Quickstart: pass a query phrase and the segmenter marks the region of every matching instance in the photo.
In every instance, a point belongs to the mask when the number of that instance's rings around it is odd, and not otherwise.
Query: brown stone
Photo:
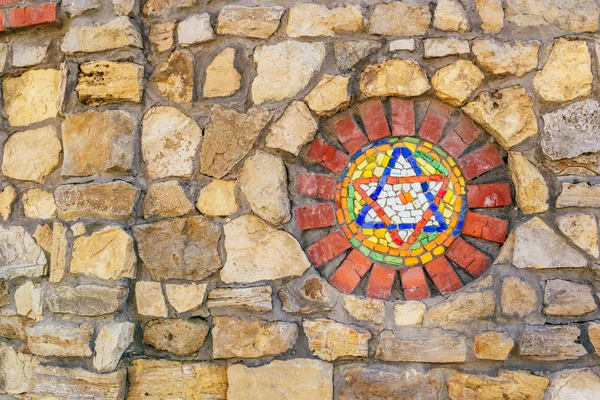
[[[194,206],[187,196],[181,184],[176,179],[152,184],[149,188],[144,199],[144,218],[147,219],[154,217],[160,217],[165,218],[178,217],[188,215],[194,213]]]
[[[538,302],[535,289],[528,283],[516,277],[507,277],[502,282],[501,293],[502,313],[507,316],[516,316],[523,317],[531,314],[537,310],[538,306]]]
[[[241,76],[235,67],[235,56],[236,50],[233,48],[227,48],[216,55],[211,64],[207,67],[205,81],[203,89],[203,94],[205,98],[222,97],[232,96],[240,87]]]
[[[168,311],[164,295],[163,294],[160,282],[138,281],[135,284],[135,295],[136,299],[137,313],[144,316],[153,317],[159,317],[166,318],[168,315]]]
[[[25,192],[22,197],[23,211],[27,218],[38,219],[51,219],[56,217],[56,205],[54,201],[54,197],[52,193],[38,188],[33,188]]]
[[[326,117],[331,116],[340,111],[348,107],[350,103],[350,96],[348,92],[349,76],[336,76],[324,74],[321,79],[313,89],[308,94],[304,99],[306,103],[314,113],[321,117]]]
[[[520,371],[500,370],[497,377],[491,377],[483,375],[478,375],[458,373],[450,377],[447,384],[449,396],[452,400],[493,399],[514,399],[543,400],[545,389],[549,383],[549,379],[533,375],[529,372]]]
[[[55,313],[80,315],[83,316],[99,316],[108,314],[112,314],[121,310],[125,303],[129,290],[127,287],[117,286],[112,287],[86,284],[73,286],[64,286],[66,285],[51,288],[47,292],[45,298],[48,309]]]
[[[385,304],[382,300],[362,298],[351,296],[344,296],[342,306],[354,319],[361,321],[366,321],[378,325],[382,325],[385,320]]]
[[[298,156],[302,148],[313,139],[318,128],[318,126],[308,107],[304,102],[298,101],[293,101],[285,110],[281,117],[269,127],[265,143],[267,147],[284,150],[296,156]]]
[[[31,353],[42,356],[77,357],[88,357],[92,356],[92,351],[90,344],[93,332],[93,325],[89,323],[80,325],[54,325],[50,324],[42,325],[38,324],[27,329],[27,344]]]
[[[158,53],[164,52],[173,48],[174,46],[174,33],[176,26],[176,21],[165,21],[167,22],[157,23],[151,24],[149,30],[148,38],[150,42]]]
[[[474,349],[475,355],[478,359],[501,360],[506,360],[514,346],[514,341],[508,333],[489,331],[491,332],[486,332],[476,335],[474,339]]]
[[[282,302],[282,309],[286,312],[291,313],[310,314],[319,312],[330,311],[336,304],[340,293],[335,289],[325,280],[319,276],[313,274],[309,274],[301,277],[288,283],[279,291],[278,295]]]
[[[546,281],[544,296],[544,314],[548,315],[569,316],[578,316],[595,311],[597,307],[591,288],[587,285],[560,279],[553,279]]]
[[[50,253],[52,249],[53,239],[52,241],[53,232],[52,228],[47,224],[41,225],[41,224],[36,227],[34,234],[32,235],[38,245],[44,249],[48,253]]]
[[[512,74],[521,77],[526,73],[537,68],[540,43],[536,41],[528,42],[524,42],[520,41],[513,44],[509,42],[499,42],[491,40],[483,40],[477,39],[473,42],[472,49],[473,53],[476,57],[477,62],[485,71],[493,74],[502,76]]]
[[[439,0],[437,3],[434,14],[433,24],[434,28],[446,31],[465,32],[469,30],[469,22],[464,8],[460,2],[456,0]]]
[[[17,193],[13,186],[6,186],[0,193],[0,215],[4,221],[8,220],[12,212],[12,205],[17,197]]]
[[[432,76],[431,84],[435,93],[441,100],[453,106],[458,107],[464,103],[479,86],[484,81],[484,74],[471,61],[465,60],[457,60],[456,62],[440,69]]]
[[[371,338],[371,333],[363,329],[344,324],[328,319],[303,320],[303,329],[308,341],[309,348],[315,356],[327,361],[333,361],[339,359],[362,357],[368,357],[368,352],[369,348],[368,343]]]
[[[255,287],[237,288],[216,288],[210,291],[208,297],[206,305],[212,312],[216,311],[239,310],[247,312],[267,312],[273,310],[272,301],[272,290],[271,286],[253,286]]]
[[[600,185],[595,185],[584,182],[574,183],[562,182],[562,189],[560,194],[556,201],[556,208],[577,207],[600,207]]]
[[[288,11],[288,21],[286,29],[286,33],[288,37],[307,37],[334,36],[337,34],[345,34],[358,32],[363,29],[363,19],[361,8],[356,5],[348,5],[336,7],[329,9],[326,5],[306,3],[304,4],[296,4]]]
[[[193,98],[194,92],[194,58],[191,52],[184,50],[177,50],[170,55],[167,61],[161,64],[154,72],[149,80],[156,84],[161,95],[165,97],[172,102],[190,104]]]
[[[218,16],[217,27],[218,34],[262,39],[266,39],[272,35],[277,29],[281,18],[285,10],[283,7],[275,6],[265,6],[249,7],[233,5],[227,5],[221,9]]]
[[[548,361],[552,361],[576,359],[588,353],[585,349],[579,342],[580,330],[577,326],[568,325],[562,326],[526,326],[525,330],[522,332],[519,344],[519,355],[526,356],[537,360]]]
[[[379,64],[367,66],[360,75],[360,91],[368,97],[400,96],[405,97],[417,96],[429,90],[430,85],[426,76],[416,62],[410,60],[392,59]]]
[[[55,283],[60,281],[65,277],[67,266],[67,255],[69,243],[68,240],[68,227],[63,223],[56,221],[53,225],[51,232],[52,236],[51,238],[50,259],[50,271],[49,282]]]
[[[153,320],[147,323],[144,328],[143,341],[159,350],[167,351],[179,356],[189,356],[198,352],[203,345],[209,331],[209,325],[204,320],[198,319],[168,319],[166,320]]]
[[[194,6],[197,2],[194,0],[148,0],[145,4],[142,10],[144,14],[153,17],[161,16],[167,13],[177,10]]]
[[[591,323],[588,327],[588,336],[590,341],[593,346],[596,355],[600,355],[600,323],[594,322],[595,323]]]
[[[19,315],[9,315],[5,316],[0,316],[0,337],[8,339],[14,339],[23,341],[27,341],[27,329],[35,323],[35,321],[27,317]]]
[[[81,102],[87,105],[106,105],[116,103],[130,102],[139,103],[142,101],[144,67],[135,63],[125,62],[99,61],[93,61],[80,64],[80,72],[76,88]]]
[[[511,151],[508,154],[508,172],[514,184],[516,194],[515,199],[519,208],[524,214],[540,213],[548,210],[549,191],[543,176],[536,167],[524,156],[520,153]]]
[[[476,0],[476,9],[482,22],[481,25],[482,30],[486,33],[498,33],[504,28],[504,12],[502,4],[502,0]]]
[[[401,333],[397,334],[391,331],[386,330],[381,333],[377,347],[375,358],[385,361],[396,362],[412,362],[445,363],[464,362],[466,358],[466,342],[465,337],[454,332],[437,329],[418,328],[414,330],[406,328]]]
[[[425,325],[441,325],[457,323],[461,323],[473,319],[489,319],[495,315],[495,296],[492,291],[487,290],[482,292],[468,293],[457,293],[452,296],[443,302],[429,309],[425,315],[424,322]]]
[[[431,15],[428,7],[424,5],[412,4],[400,1],[395,1],[390,3],[378,4],[376,5],[373,12],[370,16],[368,30],[370,34],[398,36],[409,36],[424,35],[428,29],[431,19]]]

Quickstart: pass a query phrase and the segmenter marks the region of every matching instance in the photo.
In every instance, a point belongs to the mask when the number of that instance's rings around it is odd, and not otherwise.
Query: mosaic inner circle
[[[392,138],[371,143],[353,155],[338,184],[336,198],[338,222],[353,246],[374,261],[400,267],[424,264],[445,253],[452,241],[460,234],[466,210],[465,181],[454,159],[446,152],[432,143],[413,137]]]

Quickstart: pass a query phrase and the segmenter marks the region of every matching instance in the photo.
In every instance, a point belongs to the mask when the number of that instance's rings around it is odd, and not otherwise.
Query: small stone
[[[62,138],[64,149],[64,156],[62,171],[62,176],[88,176],[103,173],[124,173],[131,172],[133,168],[134,150],[134,127],[135,123],[131,115],[125,111],[115,110],[108,110],[103,112],[91,111],[67,116],[62,125]]]
[[[563,372],[558,378],[552,380],[552,384],[550,387],[550,400],[569,400],[573,399],[582,400],[595,400],[600,390],[600,378],[590,369]]]
[[[157,106],[150,109],[144,116],[142,123],[142,156],[149,176],[154,179],[173,176],[190,177],[194,170],[194,161],[199,146],[202,141],[202,131],[194,120],[174,107],[162,106]]]
[[[218,53],[206,70],[206,76],[203,91],[203,95],[208,98],[219,97],[225,97],[233,95],[240,87],[241,75],[234,66],[236,49],[232,48],[228,48]]]
[[[517,205],[524,214],[540,213],[548,210],[549,191],[543,176],[536,167],[524,156],[521,153],[509,151],[508,154],[508,171],[515,187]]]
[[[235,195],[236,181],[231,181],[215,179],[210,182],[207,186],[201,189],[196,205],[197,208],[202,214],[210,216],[227,216],[236,213],[239,208]]]
[[[317,275],[309,274],[303,276],[288,283],[278,292],[279,296],[282,302],[282,308],[285,312],[292,313],[309,314],[328,311],[332,310],[336,304],[340,293],[335,289],[325,280]]]
[[[12,205],[17,197],[17,193],[13,186],[8,185],[0,193],[0,215],[4,221],[8,220],[12,212]]]
[[[293,348],[297,340],[298,330],[296,323],[284,322],[271,322],[259,320],[248,320],[231,317],[213,317],[212,339],[213,337],[212,350],[214,358],[256,358],[281,354]]]
[[[73,18],[82,15],[87,11],[100,9],[101,5],[99,0],[65,0],[62,4],[63,8],[69,17]]]
[[[283,7],[275,6],[263,6],[251,7],[228,5],[222,8],[218,15],[217,28],[218,35],[228,35],[261,39],[267,39],[277,30],[282,16],[285,10]]]
[[[27,181],[34,181],[38,183],[43,183],[48,175],[58,167],[60,163],[60,155],[62,148],[56,129],[52,126],[47,126],[40,128],[26,131],[16,132],[10,135],[4,146],[4,154],[2,162],[2,172],[5,177]]]
[[[52,249],[53,241],[52,242],[53,231],[51,227],[47,224],[41,225],[41,224],[36,227],[33,237],[38,245],[42,247],[47,253],[50,253]]]
[[[176,25],[176,21],[167,21],[160,23],[152,24],[150,27],[148,37],[150,42],[153,46],[157,53],[161,53],[170,50],[174,47],[174,33]]]
[[[379,64],[367,66],[360,75],[360,91],[368,97],[376,97],[395,96],[408,97],[417,96],[426,92],[430,87],[427,77],[416,62],[409,60],[391,59]]]
[[[435,9],[433,23],[434,28],[446,31],[465,32],[469,30],[469,24],[465,10],[461,3],[456,0],[439,0]]]
[[[577,326],[568,325],[562,326],[527,326],[521,335],[521,339],[519,345],[519,354],[522,356],[527,356],[537,360],[552,361],[576,359],[588,353],[585,349],[579,342],[580,330]]]
[[[137,29],[127,17],[118,17],[108,22],[103,24],[80,25],[71,27],[66,33],[61,46],[61,50],[67,54],[71,54],[79,52],[89,53],[110,50],[125,47],[132,47],[143,48],[143,43],[141,35]]]
[[[24,213],[26,217],[36,219],[51,219],[56,217],[56,212],[57,210],[53,194],[40,189],[35,188],[29,190],[23,194],[22,200]]]
[[[374,400],[379,399],[398,399],[423,400],[440,399],[442,391],[442,383],[440,379],[432,374],[425,374],[414,369],[409,369],[401,372],[396,372],[384,371],[374,368],[366,366],[352,366],[344,371],[343,376],[343,384],[340,389],[338,399],[341,400],[370,399]]]
[[[84,223],[82,222],[78,222],[72,225],[71,226],[71,231],[73,235],[73,237],[76,237],[84,235],[87,233],[87,229]]]
[[[104,325],[100,328],[97,336],[94,342],[94,353],[93,364],[95,369],[102,372],[109,372],[115,370],[118,365],[122,355],[133,341],[134,338],[135,324],[127,321],[122,323],[112,323]]]
[[[9,124],[12,126],[23,126],[42,121],[47,119],[56,117],[59,112],[61,95],[59,91],[60,86],[61,74],[59,70],[51,69],[39,69],[35,70],[29,70],[17,77],[5,77],[2,81],[2,91],[4,103],[4,111],[8,117]]]
[[[380,42],[372,40],[352,40],[348,41],[334,41],[334,52],[336,64],[341,71],[344,72],[348,71],[365,58],[379,50],[383,46]]]
[[[494,137],[498,143],[508,150],[512,147],[533,136],[537,135],[538,127],[531,97],[523,87],[514,86],[498,90],[492,94],[485,92],[481,94],[473,101],[462,107],[462,111],[480,125]]]
[[[421,325],[423,322],[424,316],[427,310],[425,304],[419,301],[406,301],[404,302],[397,302],[394,306],[394,320],[395,324],[399,326],[412,325]]]
[[[265,312],[272,311],[272,290],[271,286],[254,286],[256,287],[238,288],[216,288],[210,291],[206,305],[211,312],[225,310],[237,310],[247,312]]]
[[[542,70],[538,71],[533,80],[534,87],[538,95],[544,100],[550,102],[563,102],[572,100],[579,97],[584,97],[591,94],[593,77],[591,70],[591,57],[585,40],[571,40],[560,38],[555,40],[552,50],[548,59]]]
[[[166,284],[165,289],[168,301],[178,314],[182,314],[196,309],[204,303],[207,289],[207,284],[190,283],[188,284]]]
[[[335,76],[324,74],[321,79],[313,89],[307,95],[304,100],[311,110],[321,117],[328,117],[348,107],[351,99],[348,92],[349,76]]]
[[[597,153],[585,154],[569,159],[563,159],[554,161],[546,158],[543,161],[544,166],[553,174],[559,176],[578,176],[583,177],[600,175],[600,152]]]
[[[464,103],[480,85],[484,81],[484,76],[480,69],[470,61],[466,60],[458,60],[453,63],[436,71],[430,82],[436,95],[443,101],[453,106],[458,107]]]
[[[177,30],[178,42],[183,48],[194,44],[207,42],[214,39],[215,35],[210,20],[210,14],[206,13],[199,14],[192,14],[178,24]]]
[[[15,307],[18,314],[22,315],[37,321],[43,318],[43,294],[41,285],[35,284],[31,281],[28,281],[17,288],[14,294]]]
[[[599,258],[600,254],[597,222],[595,216],[588,214],[572,214],[568,215],[561,215],[557,217],[557,224],[562,233],[571,239],[573,243],[585,251],[594,258]]]
[[[275,360],[268,364],[257,367],[247,367],[242,363],[230,365],[227,372],[229,380],[229,388],[227,392],[227,399],[246,400],[254,400],[257,392],[265,399],[282,399],[291,400],[314,399],[333,399],[333,365],[319,360],[298,358],[287,360]]]
[[[187,104],[191,104],[194,92],[194,57],[188,50],[177,50],[170,55],[167,61],[163,63],[158,67],[150,78],[150,81],[154,82],[162,96],[173,102]]]
[[[485,71],[495,75],[503,76],[511,74],[520,77],[526,73],[537,68],[538,62],[538,54],[540,46],[540,42],[534,41],[528,42],[518,41],[513,44],[509,42],[500,42],[492,40],[483,40],[477,39],[473,41],[472,50],[474,55],[476,56],[477,62]]]
[[[533,313],[537,310],[538,302],[535,289],[528,283],[517,277],[507,277],[502,282],[501,293],[502,313],[506,316],[513,316],[524,317]]]
[[[500,370],[497,377],[491,377],[483,375],[478,375],[458,373],[451,376],[448,380],[448,393],[451,400],[461,400],[482,399],[486,398],[493,399],[520,399],[543,400],[545,390],[549,383],[547,378],[533,375],[528,371],[522,371]]]
[[[598,31],[598,25],[599,9],[596,2],[592,0],[551,0],[541,3],[536,0],[507,0],[506,19],[518,26],[558,26],[558,28],[576,33]]]
[[[201,319],[180,319],[154,320],[147,323],[144,328],[143,342],[152,346],[158,350],[167,351],[177,356],[189,356],[198,352],[203,345],[209,330],[209,326],[207,322]]]
[[[588,327],[588,334],[590,341],[593,346],[596,355],[600,355],[600,323],[599,323],[593,322],[595,323],[591,323]]]
[[[135,5],[135,0],[112,0],[113,8],[113,12],[118,16],[128,16],[133,14]]]
[[[2,307],[10,304],[11,302],[11,298],[10,293],[8,288],[8,284],[5,280],[0,280],[0,307]]]
[[[368,343],[371,338],[371,333],[362,329],[347,325],[328,319],[316,319],[312,320],[303,320],[303,326],[304,332],[307,337],[309,348],[314,355],[326,361],[332,361],[342,359],[360,357],[368,357]]]
[[[308,107],[303,101],[293,101],[285,110],[282,116],[274,123],[269,128],[266,139],[266,147],[284,150],[296,156],[298,156],[302,148],[308,143],[313,140],[318,127],[317,123],[312,116]]]
[[[93,332],[93,325],[90,323],[78,325],[54,325],[50,324],[42,325],[38,324],[27,329],[27,345],[32,354],[41,356],[72,357],[92,357],[92,351],[90,344]]]
[[[439,58],[453,55],[470,54],[470,45],[468,40],[465,40],[453,38],[431,38],[424,40],[424,54],[425,58]]]
[[[176,180],[171,180],[152,184],[149,188],[144,199],[144,218],[148,219],[152,217],[157,217],[168,218],[188,215],[194,213],[194,206],[187,196],[180,182]]]
[[[476,9],[482,22],[481,27],[484,33],[498,33],[504,28],[504,12],[502,2],[502,0],[476,0]]]
[[[0,378],[2,383],[0,385],[0,392],[12,395],[18,395],[26,392],[30,389],[31,379],[39,362],[37,358],[28,354],[23,353],[13,347],[3,343],[0,347]]]
[[[221,236],[221,228],[210,219],[203,216],[194,216],[187,218],[179,218],[159,221],[154,223],[134,226],[133,231],[137,244],[139,256],[154,279],[159,281],[172,279],[191,280],[201,280],[209,276],[221,268],[221,263],[218,251],[218,243]]]
[[[0,226],[0,279],[10,280],[19,277],[38,277],[44,275],[47,263],[46,257],[42,248],[36,244],[31,235],[20,226],[16,226],[6,227]]]
[[[83,316],[99,316],[108,314],[112,314],[121,310],[125,303],[129,290],[127,287],[117,286],[112,287],[95,285],[79,285],[74,287],[68,286],[60,286],[49,289],[46,295],[46,304],[49,310],[55,313],[80,315]]]
[[[366,321],[378,325],[382,325],[385,320],[385,303],[381,300],[361,298],[350,296],[344,296],[342,306],[355,320]]]
[[[386,330],[381,333],[377,347],[375,358],[380,360],[394,362],[411,362],[444,363],[465,362],[467,349],[465,337],[454,332],[439,329],[427,330],[419,327],[419,331],[406,330],[397,335],[391,331]]]
[[[221,272],[221,280],[226,283],[249,283],[264,280],[274,280],[292,276],[300,276],[309,268],[310,263],[295,238],[285,231],[272,228],[259,218],[247,213],[224,225],[225,241],[224,245],[227,256],[227,260]]]
[[[456,293],[443,302],[429,309],[425,315],[424,322],[425,325],[440,325],[460,323],[474,319],[488,319],[494,317],[496,303],[494,294],[490,289],[482,292],[468,293]]]
[[[363,17],[360,7],[355,5],[348,5],[336,7],[329,9],[326,5],[305,3],[307,4],[296,4],[288,11],[288,21],[286,29],[287,36],[295,38],[304,37],[334,36],[338,34],[348,34],[362,31],[363,27]]]
[[[415,39],[397,39],[389,42],[389,51],[414,51],[415,47]]]
[[[0,43],[0,73],[3,73],[6,67],[6,63],[8,52],[8,44],[6,43]]]
[[[12,55],[13,53],[12,64],[13,67],[27,67],[37,65],[43,62],[46,57],[51,40],[49,38],[41,41],[14,41],[12,44]]]
[[[592,185],[585,182],[575,183],[571,183],[563,182],[561,192],[556,202],[556,208],[577,207],[600,207],[600,185]]]
[[[431,15],[428,6],[424,5],[414,4],[398,1],[381,4],[376,4],[374,10],[369,19],[368,31],[370,34],[396,36],[415,36],[424,35],[428,30],[431,19]]]
[[[35,323],[35,321],[27,317],[22,316],[18,315],[11,315],[7,316],[0,316],[0,337],[8,339],[14,339],[22,341],[27,341],[27,329]]]
[[[192,7],[196,5],[196,0],[150,0],[145,3],[143,9],[143,13],[148,16],[156,17],[164,15],[176,10]]]
[[[221,179],[228,174],[234,167],[253,147],[259,135],[271,118],[271,112],[253,107],[244,114],[228,108],[216,106],[213,110],[209,121],[205,128],[205,137],[199,157],[200,161],[200,173]]]
[[[566,240],[559,236],[538,217],[535,217],[515,228],[515,247],[513,257],[513,265],[519,268],[533,268],[537,269],[556,268],[583,268],[587,266],[587,260],[575,250],[568,246]]]
[[[478,359],[499,360],[506,360],[514,346],[514,341],[510,335],[504,332],[499,332],[489,331],[491,332],[486,332],[476,335],[474,339],[474,349],[475,355]]]
[[[573,317],[583,315],[595,311],[597,307],[591,288],[587,285],[560,279],[547,280],[544,295],[544,314],[548,315],[569,316]]]
[[[52,239],[50,253],[50,272],[49,281],[52,283],[60,282],[65,276],[67,267],[67,251],[69,246],[68,235],[68,227],[62,223],[57,221],[53,223],[53,227],[51,231]]]
[[[137,313],[143,316],[152,317],[159,317],[166,318],[168,315],[168,311],[164,296],[162,291],[160,282],[139,281],[135,283],[135,295],[136,299]]]
[[[143,83],[144,67],[135,63],[125,62],[99,61],[93,61],[80,64],[80,72],[76,88],[81,102],[87,105],[96,106],[127,102],[141,103],[143,91]]]

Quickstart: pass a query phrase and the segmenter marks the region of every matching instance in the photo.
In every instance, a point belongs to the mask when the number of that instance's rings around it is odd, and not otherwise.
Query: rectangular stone
[[[27,344],[31,353],[42,356],[75,357],[92,357],[92,351],[90,344],[93,332],[93,325],[88,323],[80,325],[60,325],[54,324],[40,325],[38,324],[27,329]]]
[[[402,334],[398,336],[391,331],[387,330],[382,332],[376,353],[376,358],[381,360],[395,362],[418,362],[445,363],[464,362],[466,358],[466,353],[467,349],[465,337],[457,333],[438,329],[418,328],[414,330],[405,329]]]
[[[588,353],[583,346],[579,342],[580,330],[577,326],[567,325],[565,326],[527,326],[521,336],[519,347],[519,354],[523,356],[527,356],[537,360],[550,361],[576,359]]]
[[[242,288],[216,288],[209,292],[208,299],[206,305],[211,311],[218,310],[227,310],[234,309],[247,311],[266,312],[272,310],[272,287],[266,286],[261,286]]]
[[[575,183],[570,183],[562,182],[562,190],[557,200],[556,207],[558,208],[573,207],[592,207],[596,208],[600,207],[600,184],[593,185],[585,182]]]
[[[95,106],[127,102],[141,103],[143,90],[143,85],[144,67],[135,63],[125,62],[99,61],[91,61],[80,65],[81,72],[79,75],[76,90],[82,103]]]

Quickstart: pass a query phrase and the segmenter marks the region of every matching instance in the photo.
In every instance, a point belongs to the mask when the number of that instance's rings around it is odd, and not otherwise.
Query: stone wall
[[[600,120],[598,99],[599,4],[594,0],[425,0],[382,2],[371,0],[331,3],[165,0],[64,0],[60,3],[0,0],[0,70],[2,74],[0,237],[0,393],[8,398],[99,399],[598,399],[600,341],[598,217],[600,213]]]

